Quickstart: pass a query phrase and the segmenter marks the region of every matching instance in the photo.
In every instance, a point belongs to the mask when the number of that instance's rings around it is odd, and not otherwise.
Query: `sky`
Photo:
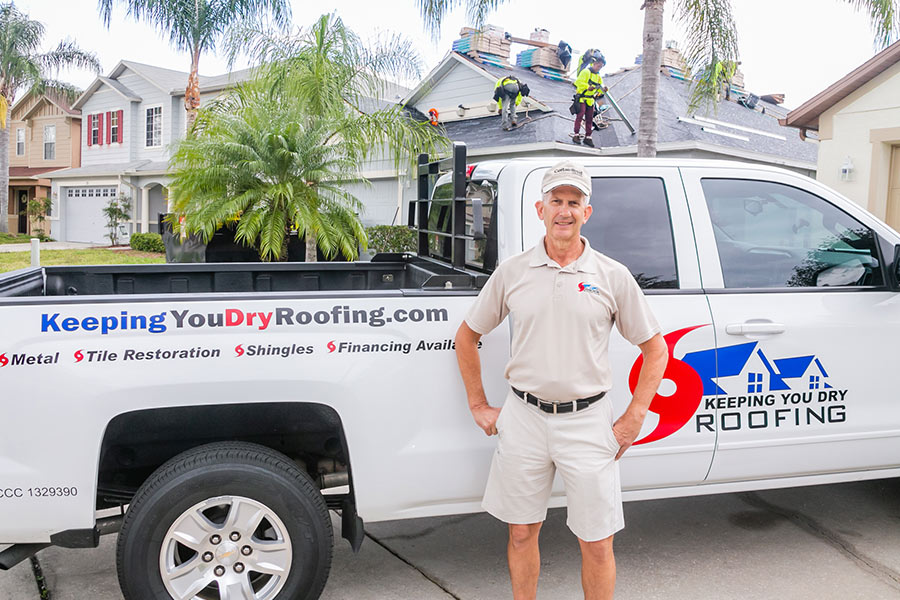
[[[785,93],[785,107],[795,108],[873,56],[877,51],[865,13],[854,11],[847,0],[731,0],[738,31],[741,65],[746,89],[758,94]],[[643,21],[642,0],[598,0],[586,3],[508,0],[487,19],[517,37],[525,37],[537,27],[549,30],[551,43],[565,40],[576,50],[599,48],[605,53],[609,73],[632,64],[640,52]],[[66,37],[73,40],[83,48],[97,54],[105,75],[122,59],[185,71],[189,70],[190,56],[172,49],[164,35],[126,16],[122,1],[114,8],[111,27],[107,30],[100,21],[96,0],[15,0],[18,8],[46,26],[45,51]],[[422,58],[423,76],[447,54],[461,27],[467,24],[463,9],[455,11],[446,18],[438,41],[426,32],[414,0],[336,0],[321,4],[304,0],[291,0],[294,26],[308,26],[324,11],[335,11],[352,30],[365,39],[386,31],[398,32],[411,39]],[[228,72],[225,58],[207,53],[200,60],[201,75],[216,75]],[[672,20],[672,0],[666,4],[664,39],[684,39],[678,24]],[[93,81],[95,75],[81,71],[60,72],[59,77],[84,89]],[[514,53],[527,47],[513,45]],[[235,68],[246,66],[242,61]]]

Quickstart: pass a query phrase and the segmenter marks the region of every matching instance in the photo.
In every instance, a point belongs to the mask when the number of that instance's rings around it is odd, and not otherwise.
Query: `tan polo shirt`
[[[511,357],[504,375],[513,387],[551,401],[567,401],[588,397],[610,389],[612,377],[608,356],[609,334],[614,321],[623,338],[638,346],[661,331],[642,292],[627,267],[592,249],[583,236],[584,251],[576,261],[562,268],[546,254],[543,240],[532,249],[503,261],[493,273],[464,318],[471,330],[483,335],[494,329],[510,314],[512,321]]]

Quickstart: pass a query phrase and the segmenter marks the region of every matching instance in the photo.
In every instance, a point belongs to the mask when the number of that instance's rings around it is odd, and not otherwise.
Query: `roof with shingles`
[[[690,84],[660,73],[658,121],[658,145],[695,143],[706,148],[719,146],[726,150],[735,150],[804,163],[814,170],[817,156],[817,145],[801,140],[794,130],[781,126],[777,119],[786,113],[782,107],[760,100],[755,111],[731,101],[722,100],[707,114],[702,108],[696,115],[733,126],[707,122],[695,123],[678,120],[688,117]],[[496,78],[512,74],[529,86],[532,98],[550,107],[553,112],[532,111],[529,115],[535,120],[509,132],[501,130],[498,116],[448,122],[443,124],[452,140],[465,142],[469,148],[505,147],[536,142],[555,142],[570,143],[575,121],[569,111],[574,91],[572,83],[551,80],[540,76],[529,69],[514,67],[508,69],[480,64],[465,57],[474,65]],[[604,83],[634,127],[638,128],[640,108],[641,68],[637,67],[604,76]],[[610,127],[594,133],[593,138],[597,149],[623,149],[636,146],[637,138],[611,108],[604,113],[610,120]],[[711,132],[715,131],[748,138],[744,140]],[[520,122],[524,112],[520,107]]]

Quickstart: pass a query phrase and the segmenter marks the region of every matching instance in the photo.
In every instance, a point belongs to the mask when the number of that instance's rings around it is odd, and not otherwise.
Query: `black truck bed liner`
[[[401,254],[379,254],[370,262],[330,263],[220,263],[78,266],[31,268],[0,275],[0,297],[25,296],[164,294],[225,292],[231,293],[262,292],[433,289],[450,287],[457,290],[479,289],[488,277],[479,273],[454,269],[437,261]]]

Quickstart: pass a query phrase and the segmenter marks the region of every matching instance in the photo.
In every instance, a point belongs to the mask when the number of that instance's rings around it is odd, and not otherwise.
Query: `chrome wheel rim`
[[[275,597],[283,587],[290,572],[292,553],[290,538],[282,520],[267,506],[250,498],[235,496],[218,496],[196,504],[180,515],[168,530],[161,546],[159,561],[160,575],[167,591],[176,600],[269,600]]]

